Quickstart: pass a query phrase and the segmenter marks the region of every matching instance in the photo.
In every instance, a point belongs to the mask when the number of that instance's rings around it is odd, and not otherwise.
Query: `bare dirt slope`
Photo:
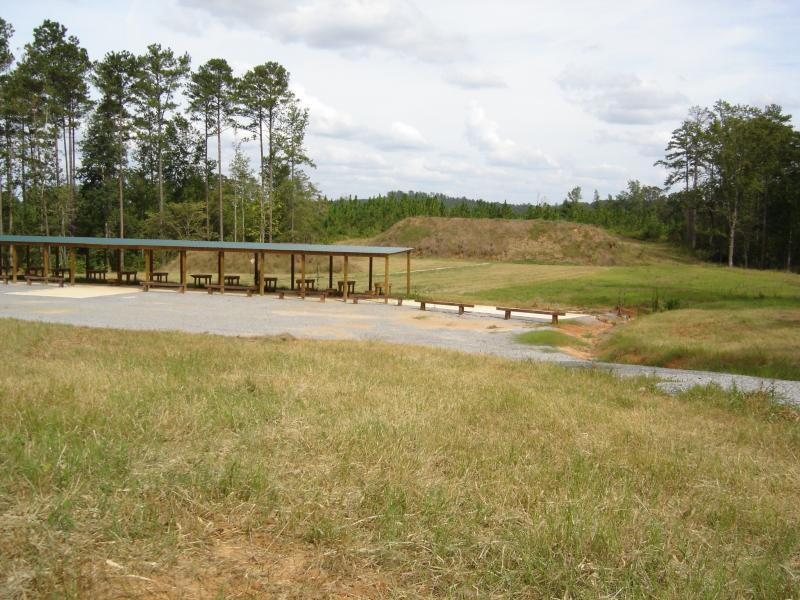
[[[666,245],[642,242],[616,235],[596,226],[554,221],[421,217],[412,217],[399,222],[386,231],[371,239],[370,243],[378,245],[398,245],[415,247],[417,256],[434,256],[442,258],[462,258],[507,261],[528,261],[552,264],[572,264],[609,266],[618,265],[633,265],[670,262],[687,262],[686,258],[681,256],[672,248]]]

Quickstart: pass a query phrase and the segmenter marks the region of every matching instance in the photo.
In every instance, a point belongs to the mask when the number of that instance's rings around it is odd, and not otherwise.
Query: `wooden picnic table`
[[[374,286],[376,295],[383,295],[383,291],[384,285],[383,283],[375,283]],[[390,282],[388,285],[388,293],[391,294],[392,285]]]
[[[304,279],[300,278],[296,278],[295,282],[298,288],[302,287],[302,283],[305,282],[305,286],[307,290],[316,290],[316,279],[312,278],[308,278]]]
[[[212,274],[203,273],[199,274],[191,274],[191,276],[194,280],[194,287],[205,287],[205,285],[211,284]],[[204,283],[201,286],[201,280]]]
[[[44,268],[42,267],[28,267],[26,270],[26,275],[43,277],[44,275]]]
[[[127,284],[131,282],[136,283],[137,279],[137,271],[133,270],[125,270],[118,272],[118,278],[120,282],[124,278]]]
[[[355,284],[356,284],[355,280],[347,280],[348,288],[348,294],[352,294],[355,293]],[[338,287],[338,292],[342,295],[344,288],[344,281],[340,279],[337,283]]]
[[[224,275],[224,285],[237,286],[240,284],[240,275]]]
[[[154,272],[152,273],[153,281],[160,282],[158,283],[164,282],[168,282],[168,272],[162,272]]]
[[[264,277],[265,287],[266,291],[271,291],[273,292],[277,290],[277,286],[278,278],[276,277]]]
[[[106,281],[107,274],[107,270],[93,269],[88,269],[86,272],[87,281],[88,280]]]
[[[66,275],[70,275],[70,269],[67,267],[58,267],[52,269],[52,272],[55,277],[63,277]]]

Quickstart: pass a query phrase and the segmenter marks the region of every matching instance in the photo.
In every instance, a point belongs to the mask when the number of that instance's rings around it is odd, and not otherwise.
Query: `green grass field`
[[[619,380],[608,374],[442,351],[385,345],[95,330],[3,320],[0,330],[0,597],[280,597],[787,598],[800,594],[800,426],[797,411],[775,405],[764,395],[745,396],[706,390],[669,398],[645,380]]]
[[[568,346],[573,347],[586,347],[588,343],[580,339],[555,330],[535,330],[516,335],[515,339],[519,342],[524,344],[562,347]]]
[[[614,330],[613,334],[600,344],[600,357],[605,360],[633,363],[662,365],[678,368],[690,368],[758,375],[767,377],[800,380],[800,308],[729,308],[727,303],[720,307],[709,305],[703,308],[663,312],[637,319]]]
[[[422,259],[413,262],[413,295],[423,298],[455,299],[483,304],[563,308],[599,312],[609,311],[619,305],[639,315],[629,323],[617,326],[596,346],[600,358],[622,362],[721,371],[800,380],[800,276],[787,273],[728,268],[719,266],[694,264],[656,264],[648,266],[606,267],[549,265]],[[402,289],[405,277],[399,271],[392,274],[392,281]],[[671,310],[649,314],[656,305]]]
[[[619,303],[628,308],[650,307],[655,296],[662,302],[676,301],[678,307],[687,308],[711,302],[719,302],[795,306],[800,306],[800,275],[786,273],[728,268],[714,265],[658,264],[646,266],[605,267],[552,265],[423,259],[416,259],[412,264],[413,273],[412,292],[423,297],[449,297],[485,303],[510,303],[521,306],[558,306],[568,308],[599,309],[616,307]],[[404,282],[404,274],[392,268],[392,281],[401,286]]]

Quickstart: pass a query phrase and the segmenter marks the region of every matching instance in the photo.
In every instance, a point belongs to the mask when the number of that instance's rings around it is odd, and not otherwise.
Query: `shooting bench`
[[[325,302],[326,298],[329,294],[329,290],[306,290],[305,294],[298,290],[293,291],[289,290],[281,290],[277,291],[278,299],[284,299],[287,294],[292,296],[301,297],[299,298],[308,297],[319,297],[320,302]]]
[[[474,304],[454,302],[439,301],[421,300],[420,303],[420,310],[425,311],[427,304],[439,305],[448,306],[454,306],[458,307],[458,314],[463,316],[465,307],[474,308]]]
[[[226,292],[241,292],[246,293],[247,297],[251,297],[257,289],[251,286],[233,285],[207,284],[206,288],[209,295],[213,294],[215,290],[223,294]]]
[[[567,314],[556,310],[538,309],[530,309],[510,307],[494,307],[499,311],[503,311],[505,320],[510,319],[512,312],[534,314],[551,315],[551,324],[557,325],[559,316],[564,316]]]
[[[177,289],[181,293],[185,293],[186,289],[186,285],[180,283],[164,281],[154,281],[144,281],[140,283],[141,286],[144,292],[148,292],[152,288],[166,288]]]
[[[64,287],[64,277],[52,277],[33,275],[26,275],[25,279],[28,286],[30,286],[34,281],[43,283],[45,285],[51,282],[59,284],[59,287]]]
[[[402,306],[403,301],[403,297],[399,296],[390,296],[386,297],[382,295],[370,294],[359,294],[348,297],[352,300],[353,304],[358,304],[358,300],[383,300],[384,298],[387,300],[394,300],[397,302],[397,306]]]

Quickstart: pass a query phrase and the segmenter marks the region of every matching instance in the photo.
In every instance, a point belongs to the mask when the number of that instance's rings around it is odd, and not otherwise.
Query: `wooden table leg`
[[[305,270],[306,272],[306,257],[305,253],[301,255],[301,297],[301,298],[305,299],[306,293]]]
[[[181,293],[185,293],[187,282],[187,251],[180,251],[180,275]]]
[[[260,296],[264,296],[265,286],[264,270],[265,264],[265,256],[263,252],[259,252],[257,255],[258,287],[258,292]]]
[[[69,252],[69,279],[71,285],[75,285],[77,264],[76,253],[76,248],[71,248]]]
[[[385,255],[385,260],[384,286],[383,293],[384,291],[384,302],[388,304],[389,282],[389,255]]]
[[[348,282],[348,256],[346,255],[344,256],[343,271],[343,281],[344,279],[343,288],[343,299],[345,303],[347,302],[349,289]]]

